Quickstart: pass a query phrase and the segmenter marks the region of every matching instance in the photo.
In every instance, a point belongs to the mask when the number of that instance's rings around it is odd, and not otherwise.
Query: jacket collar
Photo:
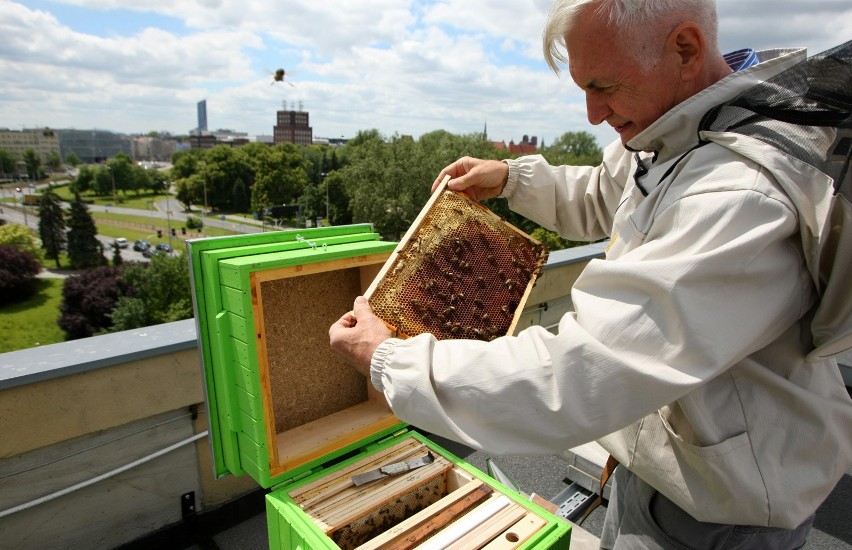
[[[806,58],[806,51],[803,47],[795,49],[776,49],[757,52],[759,63],[747,69],[731,74],[680,103],[627,143],[629,150],[655,152],[657,162],[664,162],[684,152],[698,142],[698,127],[702,117],[712,107],[734,97],[749,88],[773,76]]]

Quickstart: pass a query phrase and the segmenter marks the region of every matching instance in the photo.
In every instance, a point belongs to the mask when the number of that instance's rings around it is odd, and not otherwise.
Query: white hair
[[[561,65],[567,64],[566,36],[571,32],[580,13],[588,7],[593,7],[601,14],[607,16],[613,28],[613,36],[628,37],[634,44],[631,51],[643,70],[648,70],[658,62],[663,47],[661,32],[666,34],[684,21],[694,21],[702,28],[709,51],[716,51],[718,26],[715,0],[555,0],[551,7],[543,32],[543,47],[545,60],[554,72],[559,73]]]

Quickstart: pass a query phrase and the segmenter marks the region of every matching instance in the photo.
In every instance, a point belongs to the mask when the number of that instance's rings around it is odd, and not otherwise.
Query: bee
[[[273,81],[269,84],[272,85],[276,82],[284,82],[293,87],[296,87],[293,83],[285,79],[286,72],[283,68],[279,68],[274,72],[273,77]]]

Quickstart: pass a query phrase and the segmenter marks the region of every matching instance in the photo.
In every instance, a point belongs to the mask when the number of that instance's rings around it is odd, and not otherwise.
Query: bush
[[[127,287],[117,280],[123,268],[109,266],[103,266],[87,270],[66,279],[62,292],[63,300],[60,307],[61,315],[57,322],[66,334],[68,340],[83,338],[105,331],[112,326],[111,313],[119,297],[127,294]]]
[[[20,250],[30,255],[37,260],[43,259],[43,253],[41,240],[34,236],[30,229],[21,224],[11,223],[0,227],[0,245],[13,245]]]
[[[41,269],[41,265],[31,254],[20,249],[14,245],[6,244],[0,246],[0,304],[6,304],[27,299],[35,293],[37,286],[37,276]]]
[[[200,218],[193,216],[187,216],[186,224],[187,228],[193,230],[198,229],[200,230],[203,226],[203,222]]]

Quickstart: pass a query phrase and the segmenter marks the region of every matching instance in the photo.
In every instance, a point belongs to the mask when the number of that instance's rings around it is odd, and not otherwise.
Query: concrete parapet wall
[[[214,479],[207,430],[203,375],[193,319],[0,355],[0,546],[12,548],[112,548],[182,520],[183,496],[191,493],[200,512],[257,489],[250,477]],[[570,287],[589,259],[603,255],[601,245],[590,246],[553,253],[527,303],[527,309],[519,329],[534,324],[552,325],[570,306]]]

